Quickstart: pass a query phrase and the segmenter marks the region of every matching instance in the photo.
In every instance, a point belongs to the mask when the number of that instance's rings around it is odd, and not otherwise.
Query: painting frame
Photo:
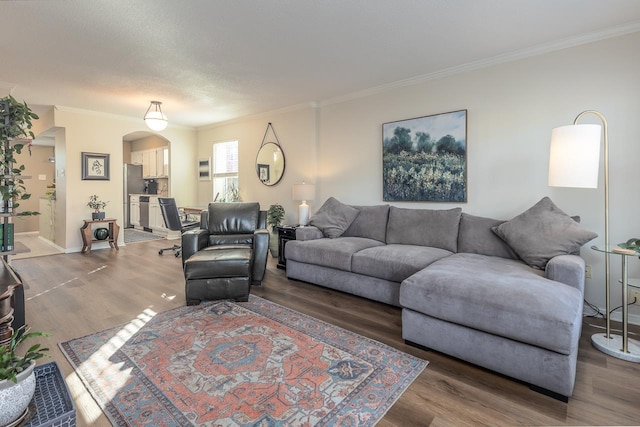
[[[206,158],[198,158],[198,173],[199,181],[211,181],[212,178],[211,173],[211,156]]]
[[[467,185],[467,109],[454,111],[389,122],[382,124],[382,160],[383,200],[390,202],[417,202],[466,203],[468,198]]]
[[[81,162],[82,180],[103,180],[110,181],[110,154],[104,153],[81,152]]]
[[[264,183],[268,183],[270,180],[270,165],[266,164],[259,164],[258,162],[257,166],[258,176],[260,181]]]

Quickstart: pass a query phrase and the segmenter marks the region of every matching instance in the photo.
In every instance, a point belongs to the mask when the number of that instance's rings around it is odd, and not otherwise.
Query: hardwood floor
[[[585,318],[579,352],[576,384],[573,397],[565,404],[530,390],[527,385],[436,352],[430,352],[405,345],[401,337],[400,309],[305,283],[288,280],[284,272],[275,268],[275,261],[271,257],[263,287],[251,289],[253,294],[377,340],[429,361],[429,365],[380,422],[380,426],[573,425],[640,425],[640,365],[612,358],[594,349],[590,343],[590,336],[599,331],[603,321]],[[57,345],[61,342],[132,321],[184,304],[184,283],[179,259],[170,254],[157,255],[158,249],[168,245],[165,240],[128,244],[119,251],[107,249],[94,251],[90,254],[64,254],[12,261],[12,265],[21,275],[25,284],[27,322],[33,329],[52,333],[46,342],[65,377],[77,406],[77,426],[109,426],[109,422],[76,376]],[[632,327],[631,332],[639,334],[640,328]]]

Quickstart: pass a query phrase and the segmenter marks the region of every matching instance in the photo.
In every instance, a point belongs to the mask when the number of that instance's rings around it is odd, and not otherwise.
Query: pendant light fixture
[[[155,131],[160,131],[164,130],[168,126],[168,122],[167,118],[161,109],[161,102],[157,101],[151,101],[150,105],[145,114],[144,117],[145,122],[148,128]]]

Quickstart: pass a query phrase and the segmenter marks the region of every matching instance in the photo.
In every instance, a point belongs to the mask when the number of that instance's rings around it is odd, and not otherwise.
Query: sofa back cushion
[[[386,238],[386,231],[390,205],[376,205],[374,206],[352,206],[359,210],[359,214],[343,234],[344,237],[362,237],[384,242]]]
[[[490,256],[500,257],[510,259],[519,259],[515,251],[492,231],[492,227],[500,226],[505,221],[476,216],[462,213],[460,222],[457,246],[458,253],[472,253]]]
[[[391,205],[387,229],[386,242],[390,244],[407,244],[434,247],[456,252],[459,225],[462,208],[457,208],[446,210],[412,209],[398,208]]]

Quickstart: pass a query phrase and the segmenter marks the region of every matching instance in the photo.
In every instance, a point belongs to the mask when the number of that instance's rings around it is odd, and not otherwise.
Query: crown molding
[[[108,118],[122,120],[130,122],[141,123],[144,125],[144,119],[136,117],[115,114],[111,113],[101,112],[96,111],[64,106],[54,105],[54,110],[73,113],[78,114],[82,114],[97,117]],[[172,128],[172,129],[189,130],[195,130],[196,128],[188,126],[172,124],[170,120],[167,129]],[[148,132],[156,132],[149,129]],[[146,124],[144,127],[146,128]]]
[[[524,59],[603,40],[622,36],[640,31],[640,22],[634,22],[625,25],[562,40],[540,45],[534,47],[492,57],[452,67],[431,73],[410,78],[332,98],[319,102],[317,106],[322,107],[367,97],[399,88],[415,85],[477,70]]]
[[[211,130],[216,128],[250,120],[255,120],[265,118],[269,118],[273,116],[307,109],[313,110],[318,108],[319,104],[316,102],[305,102],[277,109],[245,116],[243,116],[223,121],[201,126],[196,128],[197,131],[204,131]]]

